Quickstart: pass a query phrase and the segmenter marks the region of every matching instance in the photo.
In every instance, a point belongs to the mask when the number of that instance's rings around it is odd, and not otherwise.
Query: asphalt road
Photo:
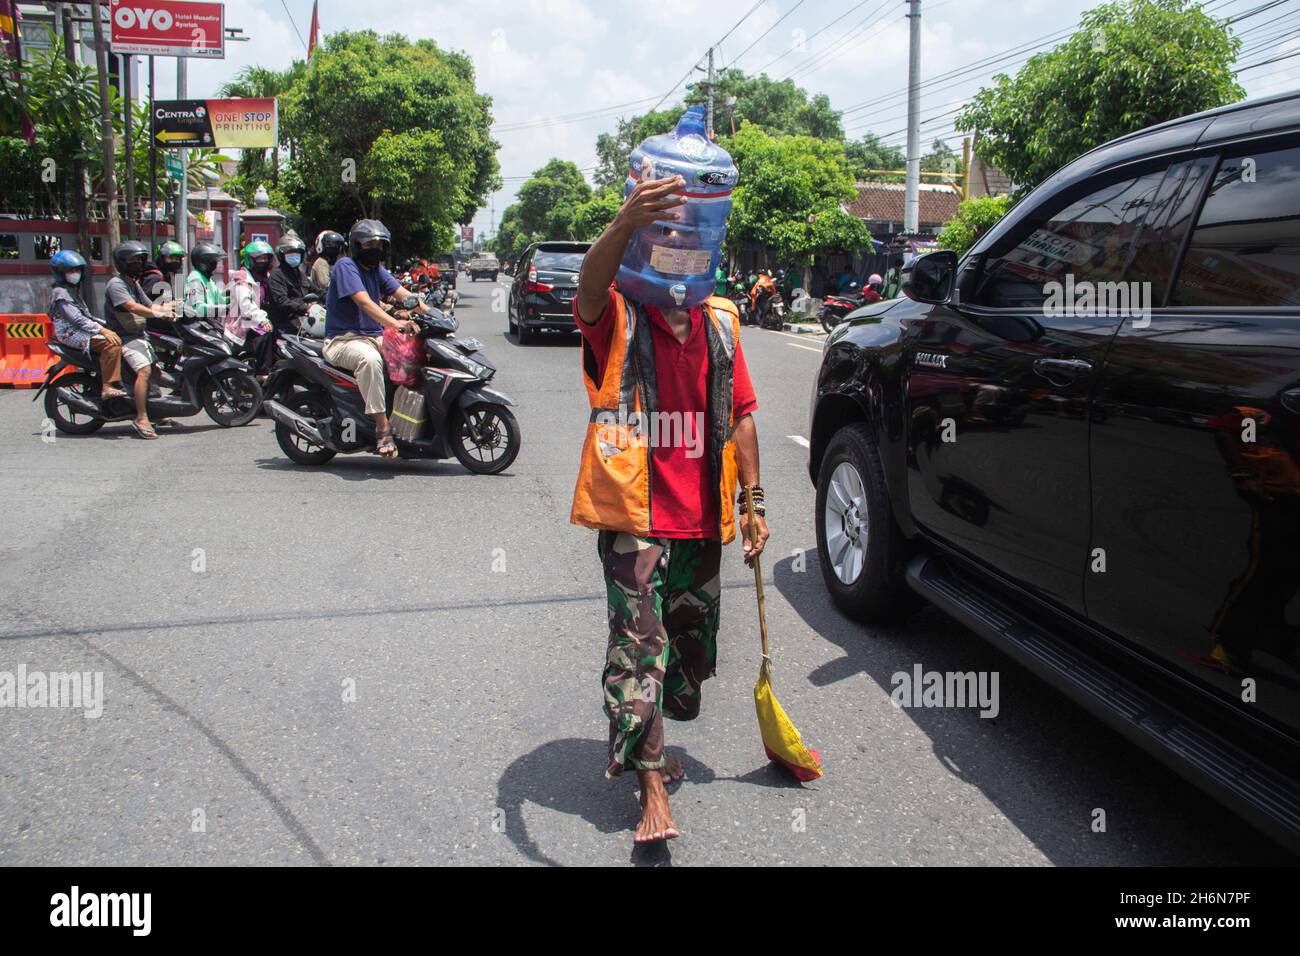
[[[903,628],[867,632],[831,608],[816,566],[812,502],[801,443],[820,338],[746,329],[743,342],[761,404],[758,422],[773,539],[765,568],[778,697],[825,762],[827,777],[802,787],[768,765],[758,740],[751,694],[759,660],[753,581],[734,546],[726,551],[719,676],[707,683],[701,720],[668,726],[669,747],[682,755],[688,775],[671,799],[683,836],[665,849],[633,850],[630,831],[638,812],[633,778],[604,781],[605,723],[599,707],[605,612],[594,535],[566,521],[587,409],[572,335],[522,349],[507,335],[499,285],[461,281],[463,334],[479,336],[500,368],[496,382],[518,400],[524,450],[506,476],[474,478],[455,463],[389,463],[370,456],[343,457],[318,470],[295,467],[280,453],[267,420],[226,431],[199,417],[149,443],[116,424],[91,437],[42,440],[42,413],[25,391],[0,390],[0,594],[0,670],[102,672],[103,716],[67,709],[0,709],[0,864],[913,864],[1112,865],[1225,864],[1287,860],[1255,832],[938,612],[925,611]],[[891,674],[924,670],[999,672],[1001,714],[983,720],[973,710],[897,709],[890,704]],[[1106,832],[1093,832],[1094,810],[1105,810]]]

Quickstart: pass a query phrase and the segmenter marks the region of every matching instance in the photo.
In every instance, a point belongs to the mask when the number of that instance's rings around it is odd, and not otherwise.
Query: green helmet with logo
[[[274,256],[274,250],[268,242],[260,239],[255,239],[247,244],[242,251],[243,266],[251,270],[251,259],[258,258],[264,256],[270,257]]]
[[[178,256],[183,258],[185,254],[184,249],[179,243],[173,240],[166,240],[157,246],[155,252],[155,260],[168,256]]]

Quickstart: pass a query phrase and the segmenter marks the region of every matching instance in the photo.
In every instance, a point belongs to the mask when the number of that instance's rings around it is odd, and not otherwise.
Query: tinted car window
[[[1039,308],[1047,297],[1046,283],[1063,282],[1070,273],[1076,282],[1118,281],[1125,272],[1134,238],[1158,191],[1166,170],[1161,169],[1142,176],[1121,180],[1096,190],[1056,212],[1030,213],[1022,229],[1010,234],[1007,245],[990,249],[975,298],[976,303],[992,307]]]
[[[1129,281],[1143,281],[1151,283],[1150,303],[1158,306],[1163,304],[1177,265],[1184,241],[1195,217],[1207,180],[1215,166],[1213,158],[1201,158],[1176,164],[1170,168],[1147,215],[1125,278]]]
[[[537,250],[533,265],[540,270],[563,271],[571,271],[576,272],[580,270],[585,253],[581,252]]]
[[[1171,304],[1233,307],[1300,306],[1300,147],[1266,152],[1243,152],[1223,157],[1195,227],[1172,296]]]

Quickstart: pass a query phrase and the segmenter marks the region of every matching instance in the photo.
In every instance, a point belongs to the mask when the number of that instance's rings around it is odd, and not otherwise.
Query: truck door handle
[[[1300,414],[1300,386],[1284,392],[1281,397],[1281,402],[1283,406],[1293,413]]]
[[[1093,369],[1093,364],[1087,360],[1077,359],[1039,358],[1033,362],[1034,370],[1043,377],[1056,384],[1061,379],[1068,383],[1083,377],[1090,373]]]

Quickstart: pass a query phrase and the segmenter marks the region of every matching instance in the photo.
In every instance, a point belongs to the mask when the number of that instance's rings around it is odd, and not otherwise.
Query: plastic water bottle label
[[[711,251],[707,249],[688,249],[655,245],[651,250],[650,264],[652,268],[661,273],[677,275],[700,275],[708,272],[711,258]]]

